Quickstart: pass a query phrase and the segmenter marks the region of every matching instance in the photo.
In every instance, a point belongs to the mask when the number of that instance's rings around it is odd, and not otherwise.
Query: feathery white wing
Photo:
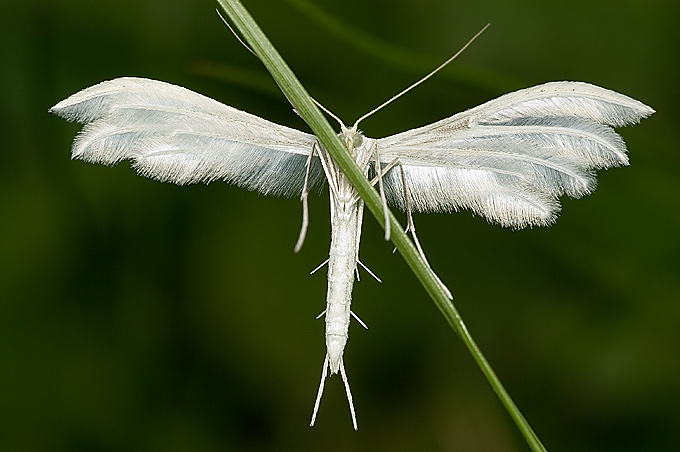
[[[68,120],[85,124],[73,144],[72,157],[90,162],[111,165],[128,158],[140,174],[154,179],[181,184],[222,180],[266,194],[300,194],[304,185],[306,160],[316,141],[315,136],[265,120],[254,115],[241,111],[179,86],[149,79],[125,77],[106,81],[85,89],[56,104],[50,111]],[[310,176],[310,185],[314,185],[324,179],[318,158],[313,158]]]
[[[652,114],[654,110],[638,101],[610,90],[579,82],[552,82],[507,94],[476,107],[429,125],[377,140],[381,163],[385,165],[397,158],[402,163],[411,208],[418,211],[447,211],[467,208],[495,223],[517,228],[533,225],[549,225],[554,221],[560,208],[558,197],[563,194],[578,198],[593,191],[596,183],[595,170],[628,164],[625,143],[612,127],[632,124]],[[384,176],[385,191],[390,202],[403,209],[405,205],[403,182],[397,167]]]

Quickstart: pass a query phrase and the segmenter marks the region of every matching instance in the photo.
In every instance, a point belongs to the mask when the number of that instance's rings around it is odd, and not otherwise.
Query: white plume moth
[[[557,218],[561,194],[577,198],[593,192],[596,183],[595,170],[628,165],[626,145],[613,128],[633,124],[654,113],[653,109],[625,95],[582,82],[552,82],[513,92],[434,123],[380,139],[367,138],[357,127],[360,121],[436,73],[460,51],[432,73],[347,127],[340,121],[340,139],[365,175],[373,176],[373,184],[377,184],[385,207],[388,203],[407,211],[408,225],[418,248],[410,211],[433,212],[468,209],[494,223],[514,228],[550,225]],[[262,119],[176,85],[148,79],[127,77],[106,81],[80,91],[52,107],[50,112],[85,125],[73,142],[72,158],[110,166],[128,158],[139,174],[165,182],[184,184],[221,180],[265,194],[292,195],[303,193],[303,224],[295,251],[303,244],[307,223],[307,196],[311,188],[328,181],[331,207],[331,243],[328,260],[328,287],[325,314],[327,350],[310,426],[315,422],[327,374],[342,374],[355,431],[357,422],[342,355],[349,335],[351,293],[360,262],[358,258],[364,204],[352,185],[315,136]]]

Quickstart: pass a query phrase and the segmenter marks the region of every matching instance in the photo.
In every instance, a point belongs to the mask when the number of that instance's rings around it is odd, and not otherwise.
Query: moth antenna
[[[419,80],[381,104],[358,119],[354,124],[353,128],[357,129],[360,122],[389,104],[424,82],[430,78],[446,66],[456,58],[480,36],[491,24],[487,24],[479,31],[459,50],[452,56],[428,74]]]
[[[218,15],[223,22],[228,28],[240,43],[251,53],[259,59],[259,58],[252,48],[247,45],[236,32],[228,22],[222,15],[218,9],[216,9],[216,11]]]
[[[322,110],[340,124],[341,128],[346,128],[346,127],[340,118],[335,115],[328,109],[322,105],[322,104],[312,97],[312,101]]]

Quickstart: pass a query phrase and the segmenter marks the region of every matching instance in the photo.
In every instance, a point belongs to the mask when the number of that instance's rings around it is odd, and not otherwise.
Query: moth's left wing
[[[73,142],[72,157],[94,163],[112,165],[128,158],[140,174],[154,179],[181,184],[222,180],[266,194],[300,194],[304,183],[307,159],[316,141],[315,136],[268,121],[254,115],[241,111],[179,86],[150,79],[125,77],[103,82],[83,90],[56,104],[49,111],[68,120],[83,123],[84,127]],[[319,160],[316,156],[312,161],[309,187],[323,180],[323,172]]]
[[[403,168],[411,208],[418,211],[449,211],[467,208],[495,223],[516,228],[532,225],[549,225],[555,220],[560,208],[558,197],[565,194],[575,198],[591,193],[596,185],[595,170],[628,164],[625,143],[612,127],[632,124],[652,114],[654,110],[638,101],[618,93],[582,82],[552,82],[508,94],[466,111],[429,125],[377,140],[377,144],[382,166],[398,158]],[[383,180],[388,201],[401,208],[405,208],[404,187],[399,167],[391,170]]]

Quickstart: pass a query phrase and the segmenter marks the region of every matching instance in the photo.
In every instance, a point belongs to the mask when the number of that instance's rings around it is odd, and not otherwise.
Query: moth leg
[[[319,151],[319,155],[323,170],[326,177],[331,195],[335,199],[339,198],[338,192],[339,188],[338,184],[339,176],[340,171],[326,150],[320,147]]]
[[[303,216],[301,228],[297,242],[294,249],[295,254],[299,252],[304,242],[309,221],[308,208],[309,180],[312,160],[316,147],[316,142],[312,147],[312,149],[306,161],[306,169],[304,183],[301,196],[301,200],[303,209]]]
[[[367,331],[368,327],[353,311],[350,311],[351,316],[355,318],[360,324],[362,326],[363,326]]]
[[[327,353],[324,361],[321,379],[314,407],[313,412],[312,418],[310,423],[310,427],[314,425],[320,402],[323,393],[325,382],[327,376],[327,372],[329,365],[329,358]]]
[[[367,154],[359,161],[357,161],[358,166],[363,169],[368,167],[371,158],[373,158],[375,163],[375,169],[377,176],[372,180],[370,182],[373,187],[378,183],[384,217],[385,229],[385,240],[389,241],[391,234],[390,227],[391,229],[391,223],[389,220],[389,213],[386,198],[382,181],[382,175],[386,173],[386,171],[381,171],[379,167],[379,155],[377,145],[375,142]],[[356,193],[351,201],[356,202],[361,201],[361,197]]]
[[[401,162],[397,160],[397,164],[399,168],[402,182],[403,193],[404,199],[404,206],[406,211],[407,217],[407,225],[405,232],[410,232],[414,240],[415,245],[428,267],[430,266],[425,256],[425,254],[420,244],[416,234],[415,228],[415,224],[413,220],[412,212],[409,194],[406,182],[405,174]]]
[[[403,167],[398,157],[397,157],[386,166],[371,182],[374,185],[382,179],[378,179],[398,165],[399,168],[402,182],[404,202],[404,207],[407,217],[407,225],[405,230],[406,234],[410,232],[417,250],[425,263],[431,271],[431,267],[419,242],[416,232],[415,224],[413,220],[412,211],[408,188]],[[446,294],[449,299],[453,299],[451,292],[448,288],[433,271],[432,274]]]
[[[428,261],[417,237],[415,229],[415,224],[413,220],[409,194],[403,167],[397,157],[397,163],[400,171],[402,182],[404,197],[404,204],[407,215],[407,226],[405,232],[410,232],[413,238],[415,246],[426,264],[431,271],[431,267]],[[437,281],[450,300],[454,299],[453,298],[452,294],[446,285],[441,280],[433,270],[432,275]]]
[[[383,172],[380,167],[379,151],[378,150],[377,144],[374,144],[374,148],[373,152],[374,156],[375,168],[377,175],[379,191],[381,199],[382,206],[384,214],[385,232],[385,240],[388,241],[390,240],[391,232],[391,225],[387,203],[383,183],[382,177],[387,171]]]
[[[403,167],[398,157],[393,160],[382,170],[381,174],[372,180],[372,184],[375,184],[378,177],[386,174],[396,166],[398,166],[400,171],[402,183],[404,200],[404,207],[407,217],[407,225],[405,229],[406,233],[410,232],[414,240],[414,243],[424,261],[429,265],[415,232],[415,225],[413,219],[410,199]]]
[[[349,383],[347,378],[343,360],[341,360],[340,365],[340,370],[343,381],[345,386],[346,392],[351,414],[353,427],[356,432],[358,429],[352,395],[351,394]]]
[[[326,312],[328,310],[324,309],[320,314],[315,317],[315,320],[317,320],[321,318]]]
[[[356,252],[355,261],[356,263],[354,269],[356,275],[357,281],[360,281],[360,276],[358,266],[360,265],[365,268],[366,268],[359,259],[360,238],[360,234],[356,234]],[[360,204],[358,219],[357,223],[359,232],[361,229],[361,225],[363,221],[364,208],[363,207],[363,200],[357,200]]]
[[[375,279],[380,283],[382,283],[381,279],[376,276],[367,266],[360,261],[357,261],[360,266],[366,271]]]
[[[329,262],[329,259],[327,259],[323,261],[323,262],[310,272],[310,275],[313,274],[319,270],[325,265]]]
[[[378,184],[384,211],[385,215],[385,240],[389,240],[390,236],[390,225],[386,198],[382,177],[389,172],[394,166],[399,165],[401,168],[401,163],[398,157],[388,164],[384,169],[380,169],[379,158],[379,154],[376,147],[375,154],[375,170],[377,175],[371,180],[371,184],[374,186]],[[410,207],[407,207],[407,211],[410,215]],[[405,199],[408,205],[408,199],[405,194]],[[406,230],[408,232],[408,226]]]
[[[379,161],[376,149],[376,171],[377,175],[371,180],[371,184],[375,186],[377,182],[379,186],[382,200],[386,205],[386,200],[382,181],[382,177],[396,166],[399,166],[402,174],[402,180],[404,192],[404,204],[407,215],[407,226],[404,232],[414,231],[413,221],[411,213],[410,203],[402,165],[398,157],[393,160],[381,170],[379,167]],[[416,237],[414,237],[419,252],[424,256]]]
[[[399,158],[398,157],[393,160],[380,171],[376,168],[376,173],[380,175],[381,176],[386,174],[394,167],[398,165],[401,166],[401,163]],[[378,180],[379,176],[376,176],[370,181],[373,186],[378,182]]]

